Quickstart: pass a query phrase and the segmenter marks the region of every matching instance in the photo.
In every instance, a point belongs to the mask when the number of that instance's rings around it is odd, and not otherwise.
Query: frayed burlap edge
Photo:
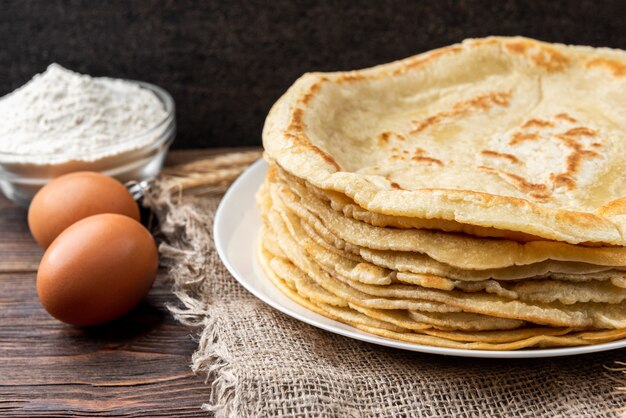
[[[219,328],[218,317],[210,315],[207,305],[211,300],[211,294],[204,281],[212,274],[206,269],[214,264],[208,259],[214,256],[212,230],[214,214],[223,193],[235,178],[262,155],[259,151],[232,153],[169,168],[145,192],[143,204],[151,210],[157,221],[154,227],[157,236],[162,241],[159,246],[161,264],[168,268],[167,280],[171,282],[172,290],[182,305],[176,306],[170,304],[166,307],[180,323],[201,331],[198,337],[198,347],[191,358],[191,369],[196,373],[206,373],[205,383],[211,382],[208,403],[202,405],[202,409],[214,413],[216,417],[232,415],[237,409],[239,401],[235,390],[237,378],[230,365],[230,355],[225,345],[218,343]]]
[[[218,318],[210,315],[206,305],[210,302],[210,294],[205,293],[203,280],[207,277],[205,269],[210,264],[206,258],[206,241],[213,238],[205,231],[197,231],[203,226],[212,225],[201,218],[208,215],[200,213],[192,202],[174,202],[170,194],[159,190],[159,199],[151,199],[157,195],[146,196],[146,203],[159,218],[160,232],[165,240],[159,246],[161,262],[167,266],[169,271],[168,278],[172,283],[173,290],[181,305],[177,306],[169,305],[167,307],[177,321],[187,326],[200,330],[198,347],[191,359],[191,369],[196,373],[206,373],[205,383],[211,382],[208,403],[202,405],[202,409],[212,412],[217,416],[231,416],[236,407],[237,402],[235,388],[236,376],[231,370],[228,353],[223,345],[218,344]],[[176,211],[171,210],[176,205]]]

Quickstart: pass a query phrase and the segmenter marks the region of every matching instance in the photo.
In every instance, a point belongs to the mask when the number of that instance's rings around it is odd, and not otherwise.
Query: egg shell
[[[129,192],[121,183],[112,178],[96,172],[75,172],[58,177],[40,189],[31,202],[28,214],[28,222],[31,233],[35,239],[43,248],[47,248],[57,236],[69,226],[80,220],[93,215],[104,213],[115,213],[125,215],[137,221],[141,220],[138,206]]]
[[[158,267],[158,253],[154,239],[147,229],[139,223],[126,216],[115,214],[101,214],[86,218],[75,223],[60,234],[49,247],[42,258],[37,275],[37,292],[43,306],[54,317],[69,324],[77,326],[89,326],[103,323],[122,316],[138,304],[148,292],[152,285],[156,276]]]

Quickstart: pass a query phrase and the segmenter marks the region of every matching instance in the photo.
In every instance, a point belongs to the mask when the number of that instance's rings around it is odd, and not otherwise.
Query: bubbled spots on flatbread
[[[572,243],[626,244],[626,199],[626,179],[620,174],[626,162],[626,113],[621,92],[626,86],[626,53],[622,51],[553,44],[522,38],[491,37],[462,43],[370,69],[333,73],[309,73],[300,78],[271,110],[264,128],[263,140],[268,157],[288,172],[322,190],[342,193],[365,210],[376,214],[442,221],[520,233]]]

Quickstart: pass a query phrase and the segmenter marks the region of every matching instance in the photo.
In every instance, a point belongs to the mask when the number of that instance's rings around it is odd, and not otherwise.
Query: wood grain
[[[0,193],[0,272],[31,272],[36,270],[43,252],[35,243],[28,230],[26,210],[22,208],[14,206]]]
[[[201,376],[195,376],[189,368],[190,358],[196,346],[191,330],[175,322],[164,306],[168,303],[175,304],[176,300],[170,291],[165,273],[161,272],[147,298],[133,311],[119,320],[105,325],[86,329],[78,329],[61,323],[50,317],[42,308],[36,294],[36,271],[42,251],[29,235],[25,210],[12,204],[0,195],[0,416],[123,416],[178,417],[207,416],[200,406],[208,400],[208,389]],[[171,161],[182,162],[202,154],[197,152],[172,153]]]

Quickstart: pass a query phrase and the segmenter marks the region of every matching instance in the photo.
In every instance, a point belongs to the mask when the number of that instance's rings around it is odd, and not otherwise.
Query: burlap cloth
[[[155,187],[144,203],[158,215],[163,242],[160,246],[161,258],[169,267],[169,275],[181,304],[170,308],[179,321],[198,330],[199,346],[192,359],[192,370],[205,374],[209,388],[204,408],[219,417],[478,417],[491,416],[526,417],[621,416],[626,399],[616,388],[620,374],[607,369],[626,357],[626,350],[562,358],[515,360],[492,360],[438,356],[391,349],[335,335],[300,322],[262,303],[240,286],[224,267],[215,250],[212,235],[214,214],[221,196],[213,194],[183,199],[178,195],[171,196],[168,187]],[[253,240],[257,231],[250,231]]]

